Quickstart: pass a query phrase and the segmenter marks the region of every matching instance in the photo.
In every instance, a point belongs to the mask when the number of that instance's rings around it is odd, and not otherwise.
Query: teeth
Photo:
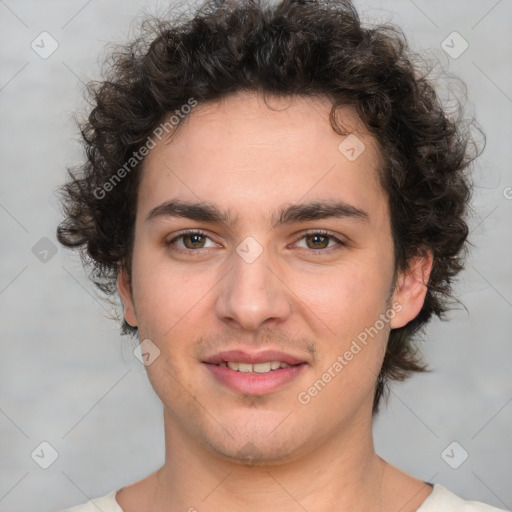
[[[253,371],[253,366],[252,364],[242,363],[238,363],[238,371],[245,373],[248,373]]]
[[[245,373],[267,373],[271,371],[276,370],[280,368],[287,368],[291,366],[285,362],[273,361],[254,364],[230,361],[226,363],[221,363],[218,365],[224,367],[228,367],[234,371],[239,371]]]
[[[257,373],[266,373],[270,371],[271,371],[271,362],[265,362],[267,363],[262,363],[254,364],[253,367],[253,371]]]

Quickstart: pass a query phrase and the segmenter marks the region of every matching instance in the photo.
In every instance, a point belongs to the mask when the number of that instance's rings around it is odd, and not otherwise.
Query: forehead
[[[252,204],[252,217],[263,213],[262,209],[272,208],[281,204],[341,199],[362,209],[375,208],[384,199],[378,178],[380,157],[376,141],[367,131],[351,107],[343,107],[336,113],[339,124],[350,136],[338,135],[328,121],[332,103],[323,97],[270,97],[267,102],[258,93],[244,92],[195,107],[171,139],[160,141],[146,158],[142,171],[138,209],[143,214],[162,202],[177,198],[214,203],[231,210],[246,210]]]

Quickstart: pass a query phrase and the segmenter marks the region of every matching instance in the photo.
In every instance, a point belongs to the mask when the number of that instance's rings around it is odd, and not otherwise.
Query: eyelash
[[[316,235],[328,238],[333,241],[337,242],[337,245],[323,249],[305,249],[309,252],[318,255],[324,255],[347,245],[347,244],[327,231],[321,230],[313,230],[307,232],[296,241],[302,240],[308,236]],[[171,246],[178,240],[187,235],[197,235],[211,239],[206,232],[199,230],[186,230],[181,232],[171,240],[165,243],[166,246]],[[184,249],[176,246],[172,249],[179,252],[191,254],[192,253],[199,252],[201,248],[197,249]]]

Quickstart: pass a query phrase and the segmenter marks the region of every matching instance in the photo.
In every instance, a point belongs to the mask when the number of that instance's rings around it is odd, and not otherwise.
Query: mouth
[[[264,395],[276,391],[292,381],[305,369],[307,363],[294,356],[274,351],[266,351],[258,353],[250,353],[242,351],[226,351],[216,355],[203,362],[218,383],[236,392],[251,395]]]

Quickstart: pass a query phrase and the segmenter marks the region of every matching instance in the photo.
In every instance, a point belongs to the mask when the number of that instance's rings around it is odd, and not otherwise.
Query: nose
[[[291,292],[280,275],[278,267],[268,255],[268,251],[264,250],[254,261],[243,257],[243,253],[234,252],[230,258],[232,265],[231,271],[227,275],[219,284],[219,290],[215,305],[215,311],[218,318],[222,321],[228,323],[233,327],[249,331],[255,331],[273,322],[280,323],[286,320],[291,312]]]

